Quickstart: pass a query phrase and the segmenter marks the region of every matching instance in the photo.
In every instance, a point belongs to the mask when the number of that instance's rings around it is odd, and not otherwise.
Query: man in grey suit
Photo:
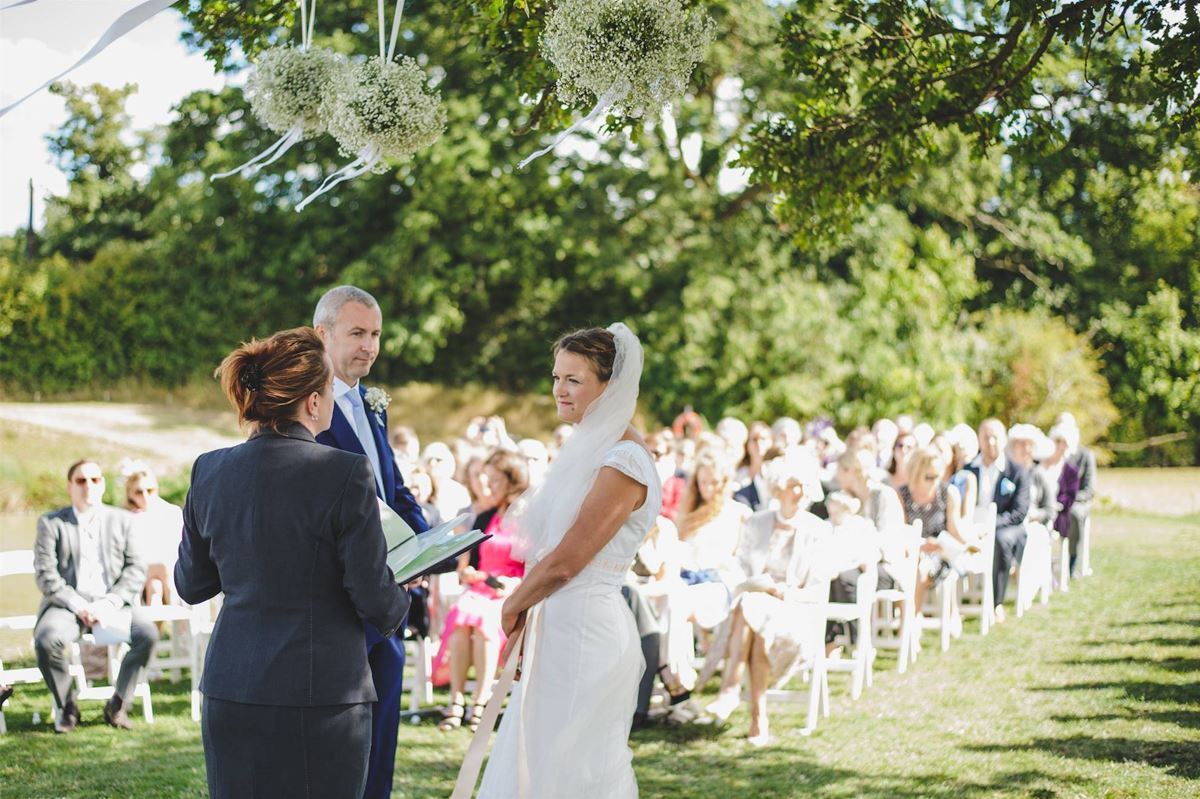
[[[98,464],[85,459],[72,464],[67,473],[71,505],[44,515],[38,521],[34,555],[35,579],[43,595],[34,632],[37,663],[60,711],[54,731],[65,734],[74,730],[81,718],[69,669],[69,650],[82,634],[131,605],[145,583],[145,564],[137,551],[130,512],[102,504],[106,481]],[[131,606],[128,610],[132,615],[130,648],[122,662],[111,699],[104,707],[103,718],[111,727],[131,729],[127,709],[141,669],[146,666],[158,639],[158,629]]]

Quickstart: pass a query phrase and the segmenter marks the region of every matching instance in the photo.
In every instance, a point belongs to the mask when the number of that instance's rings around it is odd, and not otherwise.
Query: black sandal
[[[468,726],[471,732],[475,732],[479,727],[486,708],[486,704],[477,703],[472,707],[471,717],[468,723]]]
[[[448,732],[457,729],[462,726],[465,714],[465,706],[461,703],[451,703],[443,714],[442,720],[438,724],[438,730],[442,732]]]
[[[691,690],[687,689],[683,689],[681,685],[677,684],[673,686],[669,683],[664,673],[669,666],[663,665],[657,670],[657,674],[663,685],[667,691],[669,698],[669,705],[674,706],[687,701],[691,698]],[[672,689],[679,689],[678,694]]]

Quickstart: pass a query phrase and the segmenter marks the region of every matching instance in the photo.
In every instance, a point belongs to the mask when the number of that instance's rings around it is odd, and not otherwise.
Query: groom
[[[379,496],[418,533],[429,529],[421,508],[404,484],[388,439],[385,394],[382,404],[367,392],[362,384],[379,352],[382,318],[378,303],[369,293],[349,285],[332,288],[317,303],[312,324],[325,345],[333,366],[335,407],[330,429],[316,436],[320,443],[368,456]],[[385,638],[370,624],[365,624],[368,659],[378,699],[373,708],[371,750],[364,799],[385,799],[391,795],[400,713],[404,659],[402,635]]]

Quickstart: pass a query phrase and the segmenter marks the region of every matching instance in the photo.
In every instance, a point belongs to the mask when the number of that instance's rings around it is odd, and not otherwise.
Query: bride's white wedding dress
[[[648,487],[645,503],[631,514],[614,537],[578,576],[531,611],[528,621],[521,678],[509,699],[479,792],[480,799],[624,799],[638,795],[628,738],[644,661],[632,613],[621,594],[625,576],[661,509],[661,485],[651,456],[640,444],[621,440],[607,452],[602,462]]]

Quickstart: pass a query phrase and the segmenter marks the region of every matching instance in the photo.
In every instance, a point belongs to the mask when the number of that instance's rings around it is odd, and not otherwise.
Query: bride
[[[654,462],[639,433],[631,426],[643,363],[641,343],[625,325],[617,323],[606,329],[592,328],[565,335],[554,346],[553,392],[560,418],[577,426],[558,454],[541,488],[530,497],[517,521],[516,551],[527,560],[524,580],[503,605],[502,624],[511,644],[524,631],[520,680],[510,699],[480,787],[479,799],[542,799],[638,796],[628,739],[644,662],[634,620],[620,592],[625,575],[661,508],[661,489]]]

